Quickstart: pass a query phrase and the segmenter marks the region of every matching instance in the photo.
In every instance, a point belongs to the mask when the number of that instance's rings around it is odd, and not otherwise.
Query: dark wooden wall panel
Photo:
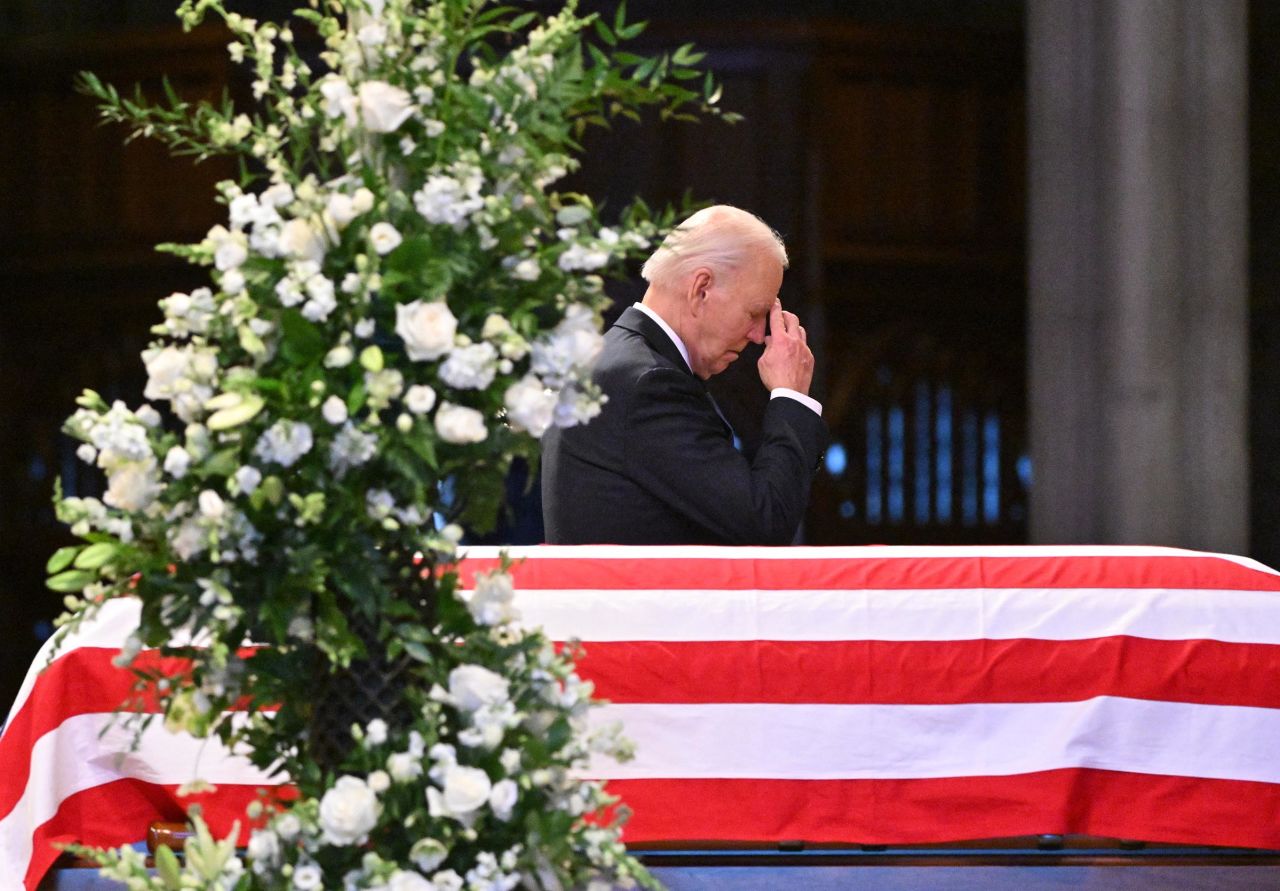
[[[139,81],[153,93],[164,70],[184,98],[216,96],[230,77],[221,34],[185,35],[173,28],[98,38],[68,37],[19,40],[0,49],[0,192],[6,197],[0,227],[0,383],[4,423],[0,423],[0,601],[9,635],[0,651],[0,711],[6,707],[51,618],[59,612],[60,596],[43,589],[43,562],[69,535],[54,519],[51,504],[54,480],[60,477],[70,493],[98,491],[98,475],[74,459],[74,444],[58,431],[86,386],[137,406],[146,378],[139,356],[160,313],[155,303],[172,291],[205,284],[205,273],[152,249],[160,241],[197,241],[225,212],[214,203],[213,183],[234,173],[225,161],[194,166],[188,158],[172,158],[161,145],[143,140],[124,146],[125,129],[100,125],[92,101],[73,92],[74,73],[86,67],[123,88]]]

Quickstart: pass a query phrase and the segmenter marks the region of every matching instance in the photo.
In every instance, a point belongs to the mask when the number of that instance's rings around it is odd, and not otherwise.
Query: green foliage
[[[166,726],[250,746],[254,764],[287,772],[303,797],[290,811],[303,824],[275,854],[255,853],[263,868],[238,874],[231,842],[214,840],[201,822],[184,863],[162,848],[148,888],[198,887],[277,888],[313,868],[334,888],[357,870],[364,887],[385,887],[425,839],[445,845],[439,868],[466,874],[491,853],[496,869],[552,877],[543,884],[578,888],[594,879],[650,881],[621,848],[612,817],[590,826],[582,816],[610,803],[599,787],[572,779],[590,750],[584,722],[590,691],[542,636],[515,627],[509,577],[500,572],[461,592],[455,564],[461,530],[489,531],[504,507],[506,474],[516,457],[536,466],[540,436],[552,424],[588,423],[603,403],[590,378],[608,277],[649,252],[675,217],[634,201],[606,225],[590,197],[553,188],[577,167],[583,134],[618,119],[735,119],[718,108],[719,88],[692,44],[650,56],[623,49],[645,29],[621,4],[611,17],[471,0],[313,0],[288,23],[258,22],[216,0],[185,0],[177,10],[186,29],[222,22],[233,62],[247,66],[254,108],[190,100],[169,83],[125,93],[85,72],[77,87],[98,102],[103,118],[192,157],[231,156],[240,175],[218,187],[228,218],[196,243],[158,246],[208,272],[209,285],[166,297],[145,360],[150,404],[137,410],[86,391],[64,429],[108,480],[104,498],[57,498],[58,515],[81,541],[50,557],[48,587],[66,595],[65,635],[115,596],[137,595],[142,622],[125,655],[145,645],[186,660],[182,670],[138,669],[140,687],[161,702]],[[372,653],[401,660],[410,682],[403,695],[413,717],[384,743],[365,740],[342,765],[317,763],[312,746],[316,683]],[[323,830],[322,800],[337,792],[341,772],[361,777],[380,808],[366,840],[337,841]],[[444,812],[436,798],[463,769],[481,772],[501,795],[460,813]],[[469,709],[455,693],[470,671],[503,688],[502,712]],[[411,753],[424,771],[376,791],[392,755]],[[124,854],[101,856],[124,876],[136,865]],[[199,633],[201,647],[172,643],[175,629]],[[232,705],[247,709],[249,721],[226,720]]]

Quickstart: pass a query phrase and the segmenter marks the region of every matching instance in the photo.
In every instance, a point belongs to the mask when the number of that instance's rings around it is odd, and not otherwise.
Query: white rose
[[[533,375],[527,375],[507,389],[504,395],[504,404],[508,413],[508,417],[514,425],[527,431],[536,438],[540,438],[552,424],[558,399],[556,392],[545,387],[541,380]]]
[[[446,401],[441,404],[435,415],[435,428],[439,436],[446,442],[458,444],[478,443],[487,438],[487,431],[482,413],[469,407],[455,405]]]
[[[186,474],[192,460],[190,454],[181,446],[172,446],[166,454],[163,467],[165,472],[177,479],[181,479]]]
[[[247,260],[248,256],[246,240],[242,234],[236,232],[233,236],[222,239],[215,250],[215,267],[222,272],[229,272],[238,268]]]
[[[320,822],[326,842],[336,845],[349,845],[363,843],[376,823],[380,808],[376,795],[365,782],[354,776],[344,775],[322,797],[319,814]]]
[[[381,794],[391,787],[391,778],[387,772],[380,770],[375,770],[369,774],[367,782],[370,789],[376,794]]]
[[[317,263],[322,262],[325,252],[325,241],[322,233],[313,227],[305,218],[294,218],[285,223],[280,232],[278,246],[280,253],[286,256],[301,260],[307,260]]]
[[[447,858],[448,850],[442,842],[433,838],[423,838],[415,842],[409,852],[409,857],[417,867],[425,873],[433,871]]]
[[[293,874],[293,886],[300,891],[313,891],[322,887],[323,879],[323,872],[316,863],[305,863],[295,867]]]
[[[186,519],[176,530],[171,527],[167,535],[169,542],[175,553],[181,560],[188,560],[202,552],[206,546],[206,538],[198,523],[191,519]]]
[[[247,495],[252,494],[261,482],[262,478],[262,474],[257,468],[245,465],[239,468],[236,472],[233,478],[237,489],[240,493]]]
[[[326,355],[323,364],[329,368],[342,368],[348,366],[354,359],[354,351],[349,345],[341,344],[331,349]]]
[[[341,425],[348,419],[348,411],[345,401],[335,395],[329,397],[324,403],[322,407],[322,415],[327,422],[332,425]]]
[[[433,888],[437,891],[462,891],[465,883],[461,876],[454,870],[444,870],[434,875],[432,879]]]
[[[342,193],[334,193],[329,197],[326,208],[329,215],[340,229],[348,225],[357,215],[352,197]]]
[[[406,91],[382,81],[366,81],[360,85],[358,93],[361,116],[366,129],[375,133],[388,133],[397,129],[413,112],[412,97]]]
[[[144,461],[131,461],[120,464],[109,474],[107,491],[102,500],[108,505],[125,511],[136,512],[142,510],[151,504],[160,492],[161,486],[156,476],[155,459]]]
[[[222,274],[220,285],[223,291],[232,295],[238,294],[244,290],[246,282],[244,275],[238,270],[230,270]]]
[[[379,718],[375,718],[368,723],[365,730],[365,736],[368,744],[377,746],[385,743],[388,736],[388,726],[385,720]]]
[[[581,205],[571,205],[562,208],[557,212],[556,217],[557,222],[563,226],[575,226],[591,218],[591,211],[587,208]]]
[[[386,886],[387,891],[435,891],[433,884],[422,875],[416,872],[400,870],[395,870]]]
[[[363,214],[371,210],[374,204],[375,197],[372,191],[365,187],[362,187],[357,189],[353,195],[353,208],[356,214]]]
[[[357,104],[355,96],[348,82],[336,74],[330,74],[324,78],[320,85],[321,93],[325,100],[325,114],[331,118],[343,116],[348,126],[354,126],[356,119]]]
[[[482,327],[481,338],[487,340],[500,339],[513,331],[509,321],[502,314],[491,313],[486,318]]]
[[[275,821],[274,827],[282,839],[289,840],[293,839],[301,830],[301,823],[297,816],[291,813],[286,813]]]
[[[162,419],[158,412],[151,406],[147,404],[142,404],[134,413],[136,418],[146,426],[152,428],[156,428],[161,425]]]
[[[276,833],[268,829],[254,829],[247,847],[248,857],[257,864],[258,862],[273,863],[278,859],[280,851],[279,838]]]
[[[222,498],[215,491],[207,489],[200,492],[198,499],[199,513],[206,518],[217,521],[225,515],[225,504]]]
[[[475,590],[467,601],[468,608],[475,620],[481,625],[493,625],[513,621],[519,617],[513,606],[514,590],[511,574],[505,572],[496,571],[477,575]]]
[[[514,279],[525,281],[535,281],[540,277],[541,269],[537,261],[531,258],[527,258],[516,264],[512,269],[510,274]]]
[[[372,244],[376,252],[380,255],[385,255],[392,251],[402,243],[402,236],[391,224],[384,221],[375,224],[371,227],[369,235]]]
[[[444,301],[425,302],[419,300],[397,306],[396,333],[404,340],[408,357],[413,361],[432,360],[444,355],[452,347],[457,328],[457,321]]]
[[[421,761],[408,752],[398,752],[389,756],[387,762],[387,770],[392,779],[398,782],[407,782],[422,775],[423,770]]]
[[[432,816],[445,817],[467,818],[487,802],[491,789],[491,783],[486,773],[480,769],[451,764],[443,769],[443,792],[434,787],[427,788],[428,809]]]
[[[190,364],[190,357],[188,352],[169,346],[161,349],[149,349],[143,352],[142,356],[149,379],[144,390],[144,396],[148,399],[171,399],[174,393],[176,385],[186,377]]]
[[[295,194],[291,186],[285,182],[277,182],[262,192],[259,200],[261,205],[268,208],[277,209],[294,202]]]
[[[357,39],[363,46],[372,48],[381,45],[386,41],[387,35],[387,29],[385,24],[381,22],[374,22],[362,26],[357,33]]]
[[[483,707],[500,705],[508,701],[509,695],[509,683],[507,679],[490,670],[478,665],[461,665],[451,671],[449,677],[449,693],[455,705],[464,712],[473,713]]]
[[[509,820],[518,798],[518,788],[515,782],[509,779],[504,779],[493,785],[488,798],[490,806],[499,820],[505,821]]]
[[[419,415],[428,413],[436,403],[436,393],[432,387],[425,385],[414,385],[409,387],[404,396],[405,405],[411,413]]]

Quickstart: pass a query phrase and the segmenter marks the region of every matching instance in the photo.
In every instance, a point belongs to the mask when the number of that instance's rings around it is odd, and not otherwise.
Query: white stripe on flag
[[[37,654],[12,705],[6,727],[26,702],[39,677],[40,672],[49,661],[49,654],[57,645],[61,654],[77,648],[86,647],[120,648],[139,624],[141,603],[137,598],[128,597],[109,600],[72,635],[67,635],[61,630],[44,642]],[[58,643],[65,636],[65,641]]]
[[[1235,555],[1156,546],[1120,545],[1036,545],[920,546],[768,547],[704,546],[537,545],[516,547],[472,546],[462,548],[462,553],[480,559],[494,559],[506,552],[512,559],[563,558],[612,560],[621,559],[687,559],[691,558],[749,560],[785,559],[866,560],[952,558],[1120,557],[1217,558],[1272,575],[1280,575],[1280,570],[1273,569],[1250,558]]]
[[[541,628],[554,640],[612,641],[839,640],[946,641],[983,639],[1019,639],[1074,640],[1125,635],[1163,640],[1209,639],[1233,643],[1280,644],[1280,594],[1268,591],[1121,589],[966,588],[911,590],[517,590],[515,602],[526,625]]]
[[[63,800],[79,792],[126,777],[160,785],[179,785],[198,778],[214,783],[273,786],[282,780],[270,778],[243,757],[232,754],[217,739],[201,740],[185,733],[169,733],[158,720],[143,731],[136,751],[130,751],[133,732],[106,712],[74,716],[40,738],[33,748],[28,783],[13,811],[0,821],[0,888],[20,888],[32,851],[34,830],[54,816]],[[147,827],[139,827],[140,838]]]
[[[622,720],[625,735],[637,745],[637,758],[622,765],[598,756],[585,774],[601,779],[714,778],[793,779],[898,779],[1010,775],[1065,768],[1089,768],[1165,775],[1280,783],[1280,759],[1276,759],[1275,740],[1280,738],[1280,712],[1269,709],[1101,697],[1080,702],[938,705],[661,704],[613,704],[591,712],[595,727]]]

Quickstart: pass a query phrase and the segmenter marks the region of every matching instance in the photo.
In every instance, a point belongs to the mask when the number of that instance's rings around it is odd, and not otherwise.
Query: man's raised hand
[[[814,356],[807,346],[807,336],[796,315],[783,309],[780,300],[776,300],[770,312],[770,333],[765,339],[765,349],[758,362],[758,369],[762,383],[770,391],[782,387],[807,395],[813,376]]]

